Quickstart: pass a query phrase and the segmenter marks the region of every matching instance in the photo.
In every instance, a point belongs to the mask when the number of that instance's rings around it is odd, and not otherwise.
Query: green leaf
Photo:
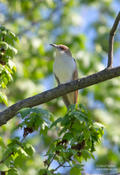
[[[7,30],[5,28],[2,30],[5,30],[1,32],[1,35],[7,35]]]
[[[21,155],[20,153],[19,156],[18,155],[14,161],[15,166],[21,168],[19,167],[23,167],[25,163],[26,159],[22,156]]]
[[[91,158],[91,154],[86,150],[83,150],[82,153],[82,155],[87,162],[88,157],[89,158]]]
[[[13,46],[9,45],[8,47],[10,50],[10,52],[11,50],[13,54],[17,54],[17,48],[16,50]],[[11,56],[12,56],[12,55],[11,54]]]
[[[7,50],[8,48],[8,44],[6,42],[2,41],[0,41],[0,49],[3,50],[1,49]]]
[[[77,167],[73,167],[72,169],[71,167],[70,174],[71,175],[81,175],[81,167],[80,169]]]
[[[20,110],[20,112],[19,112],[22,118],[25,118],[31,111],[31,109],[27,108],[23,108],[25,109]]]
[[[67,112],[72,111],[75,109],[76,105],[75,104],[71,104],[72,105],[69,105],[68,110],[69,111]]]
[[[3,26],[0,26],[0,30],[3,31],[7,29]]]
[[[9,170],[9,166],[8,168],[7,165],[3,163],[0,163],[0,171],[8,171]]]
[[[17,169],[15,168],[11,168],[8,172],[8,174],[6,175],[19,175],[19,173]]]
[[[104,128],[104,125],[100,123],[96,122],[94,122],[94,127],[99,128]]]
[[[70,141],[73,137],[72,133],[66,133],[63,138],[63,139],[68,140]]]
[[[50,170],[44,169],[40,169],[39,173],[37,174],[40,175],[52,175],[54,174],[49,171]]]
[[[0,92],[0,102],[3,102],[7,107],[8,105],[8,103],[6,95],[4,93]]]
[[[9,60],[8,62],[8,66],[11,67],[9,68],[15,72],[16,71],[16,67],[13,61]]]
[[[54,126],[55,126],[64,119],[60,118],[62,117],[59,118],[55,121],[52,123],[51,128]]]
[[[18,41],[18,38],[13,32],[9,31],[9,33],[13,40]]]
[[[65,117],[62,118],[61,125],[63,126],[67,125],[71,122],[70,119],[70,115],[66,114]]]
[[[0,63],[0,73],[3,73],[1,72],[5,69],[4,68]]]
[[[79,104],[79,108],[83,111],[81,112],[85,112],[87,115],[88,111],[87,109],[83,104]]]
[[[86,118],[85,113],[84,115],[81,111],[77,112],[79,111],[75,111],[73,114],[75,118],[76,117],[79,121],[86,121]]]
[[[28,156],[27,152],[23,149],[24,148],[19,147],[17,152],[22,156],[27,158]]]
[[[5,85],[4,80],[1,84],[2,88],[6,88],[6,83]],[[3,79],[4,79],[4,78],[3,77]],[[2,98],[2,97],[1,96],[1,98]],[[5,103],[5,102],[4,101],[4,103]]]
[[[32,156],[35,151],[34,147],[32,145],[28,144],[25,145],[25,150],[28,155],[31,156]]]
[[[4,148],[5,146],[5,144],[2,137],[0,137],[0,147]]]

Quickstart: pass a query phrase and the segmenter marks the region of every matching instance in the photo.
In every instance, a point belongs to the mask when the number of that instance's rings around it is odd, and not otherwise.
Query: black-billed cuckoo
[[[58,84],[58,85],[64,83],[65,83],[78,79],[78,73],[76,64],[75,60],[72,56],[71,52],[67,46],[63,45],[49,44],[52,46],[56,48],[56,52],[55,59],[53,67],[53,71]],[[75,104],[77,103],[78,95],[78,90],[77,90],[74,92],[68,93],[67,95],[63,96],[63,98],[64,102],[67,107],[71,104]]]

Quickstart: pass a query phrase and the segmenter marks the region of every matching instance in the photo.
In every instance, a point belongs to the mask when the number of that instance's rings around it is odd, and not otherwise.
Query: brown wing
[[[78,98],[78,91],[77,89],[74,93],[74,102],[76,105]],[[73,75],[73,80],[77,80],[78,78],[78,71],[76,69]]]
[[[64,102],[67,108],[70,104],[67,96],[67,95],[65,95],[62,97]],[[57,81],[58,85],[60,85],[60,82],[58,78],[55,73],[54,73],[56,81]]]
[[[67,94],[70,104],[76,104],[77,103],[78,95],[78,90],[77,90],[73,92],[72,92],[68,94]],[[72,80],[77,80],[78,78],[78,71],[76,69],[73,74]]]
[[[55,78],[58,84],[59,86],[60,84],[60,82],[58,78],[54,72],[54,74]]]

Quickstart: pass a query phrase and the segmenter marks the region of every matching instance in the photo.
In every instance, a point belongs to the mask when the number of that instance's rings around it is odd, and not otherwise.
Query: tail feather
[[[75,91],[70,93],[69,93],[63,96],[63,100],[67,108],[70,104],[76,104],[77,103],[78,95],[78,90]],[[74,80],[78,78],[78,73],[76,70],[73,75],[73,80]],[[60,85],[60,82],[58,78],[55,74],[54,72],[55,77],[57,81],[58,85]]]
[[[65,104],[67,107],[71,104],[76,104],[77,103],[78,95],[78,90],[74,92],[72,92],[70,93],[64,96],[63,95],[63,100]]]
[[[67,95],[65,95],[62,97],[64,102],[67,108],[70,104],[70,102]]]

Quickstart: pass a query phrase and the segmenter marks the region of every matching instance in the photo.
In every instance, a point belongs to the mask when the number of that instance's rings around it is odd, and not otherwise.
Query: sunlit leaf
[[[7,171],[9,170],[9,166],[8,168],[7,165],[3,163],[0,163],[0,171],[4,171],[2,172]]]
[[[2,102],[7,106],[8,105],[8,101],[6,95],[2,92],[0,92],[0,102]]]

